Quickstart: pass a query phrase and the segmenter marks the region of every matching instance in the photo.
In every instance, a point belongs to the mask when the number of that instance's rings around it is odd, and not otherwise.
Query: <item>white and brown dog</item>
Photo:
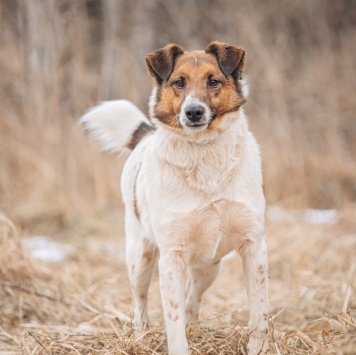
[[[247,90],[242,74],[245,58],[245,49],[213,41],[205,50],[184,52],[181,47],[171,44],[146,56],[147,68],[155,83],[149,105],[150,120],[129,101],[121,100],[105,102],[86,113],[80,121],[101,141],[104,149],[116,151],[132,150],[124,168],[121,187],[126,210],[126,238],[127,266],[135,304],[134,325],[138,330],[147,326],[147,294],[153,269],[158,255],[160,287],[170,355],[188,355],[188,345],[185,329],[187,321],[197,320],[200,301],[204,292],[217,276],[221,259],[232,251],[238,251],[243,260],[250,313],[250,327],[249,354],[263,354],[268,347],[268,274],[267,251],[264,233],[264,220],[265,202],[262,183],[261,162],[259,147],[249,129],[242,105],[246,102]],[[189,281],[186,289],[186,275]]]

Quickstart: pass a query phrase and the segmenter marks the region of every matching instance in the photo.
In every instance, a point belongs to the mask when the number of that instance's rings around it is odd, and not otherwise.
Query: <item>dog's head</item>
[[[155,87],[152,94],[150,104],[150,111],[151,119],[167,128],[187,136],[191,133],[216,131],[226,129],[231,123],[231,113],[236,113],[245,102],[247,93],[242,78],[242,72],[245,61],[245,52],[243,48],[218,42],[211,42],[204,51],[196,51],[184,52],[182,48],[174,44],[170,44],[163,48],[146,56],[147,67],[150,74],[155,80]]]

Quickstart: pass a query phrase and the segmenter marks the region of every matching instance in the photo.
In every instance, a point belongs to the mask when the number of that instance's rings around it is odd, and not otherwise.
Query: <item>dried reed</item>
[[[151,329],[142,333],[133,332],[131,322],[131,296],[123,258],[109,253],[112,248],[113,236],[100,245],[100,236],[89,238],[84,246],[81,238],[77,241],[76,252],[60,264],[53,264],[31,259],[21,249],[20,237],[9,220],[2,216],[0,220],[0,246],[2,253],[0,264],[0,350],[7,354],[21,353],[26,354],[167,354],[159,294],[158,278],[155,272],[149,298]],[[309,225],[297,219],[269,222],[267,231],[269,235],[271,312],[270,317],[270,354],[328,354],[353,355],[356,345],[356,302],[352,292],[356,287],[354,274],[356,268],[354,253],[356,249],[355,221],[346,214],[341,224],[329,227]],[[187,332],[192,354],[247,354],[246,346],[248,339],[247,321],[248,317],[240,259],[232,256],[225,262],[220,276],[204,298],[201,313],[203,321],[187,325]]]

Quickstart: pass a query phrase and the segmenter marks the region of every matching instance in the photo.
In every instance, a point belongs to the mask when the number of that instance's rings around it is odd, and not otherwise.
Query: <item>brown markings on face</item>
[[[244,62],[244,50],[239,47],[228,46],[217,42],[213,42],[207,47],[206,52],[200,51],[181,53],[175,57],[170,76],[165,80],[156,80],[156,86],[157,90],[156,99],[156,103],[154,109],[154,115],[161,123],[180,130],[182,127],[179,121],[179,116],[183,102],[189,94],[205,103],[210,109],[212,113],[210,119],[209,130],[213,130],[220,126],[222,117],[227,113],[237,111],[247,100],[243,97],[240,79]],[[228,59],[231,57],[234,61],[224,59],[224,53]]]

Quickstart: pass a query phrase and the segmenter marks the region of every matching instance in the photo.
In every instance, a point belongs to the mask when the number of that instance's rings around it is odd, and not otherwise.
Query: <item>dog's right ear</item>
[[[149,74],[156,79],[156,81],[160,84],[169,78],[173,70],[175,61],[178,56],[184,53],[183,49],[177,45],[173,44],[169,44],[163,48],[153,53],[148,54],[146,57],[146,63]]]

